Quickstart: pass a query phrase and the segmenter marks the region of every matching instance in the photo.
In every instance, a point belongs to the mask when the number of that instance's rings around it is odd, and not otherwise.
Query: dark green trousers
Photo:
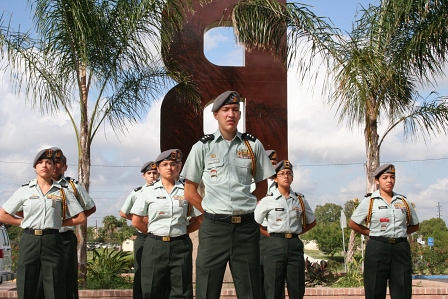
[[[19,299],[26,299],[35,298],[38,291],[39,279],[42,272],[42,282],[45,299],[66,299],[65,286],[65,278],[64,253],[62,237],[58,234],[52,234],[40,236],[36,236],[26,233],[21,236],[19,247],[18,267],[17,272],[17,291]]]
[[[394,244],[385,243],[380,241],[370,239],[367,243],[364,262],[364,286],[366,299],[381,299],[386,298],[386,291],[388,281],[389,283],[389,289],[391,298],[398,299],[410,299],[412,295],[412,269],[410,245],[407,241]]]
[[[78,299],[78,271],[77,248],[77,238],[74,231],[68,231],[60,234],[63,241],[64,255],[64,265],[65,269],[64,272],[66,284],[66,299]],[[44,293],[42,277],[42,270],[41,272],[38,289],[36,299],[44,299],[46,298]]]
[[[264,286],[266,298],[271,299],[285,299],[285,281],[287,285],[288,293],[290,299],[302,299],[305,292],[305,268],[303,247],[304,248],[302,241],[298,238],[287,239],[282,237],[275,237],[271,236],[267,240],[265,257],[263,262],[264,266]]]
[[[143,296],[146,299],[159,299],[164,297],[166,293],[166,288],[170,288],[169,298],[193,299],[192,276],[192,243],[188,235],[187,237],[169,242],[164,242],[160,240],[155,240],[148,236],[145,241],[142,254],[141,269],[141,281]]]
[[[133,294],[133,299],[142,299],[143,297],[142,289],[141,284],[141,262],[143,249],[146,238],[143,234],[139,233],[134,241],[134,271]]]
[[[260,234],[260,271],[262,291],[262,295],[261,297],[262,299],[266,299],[266,297],[264,289],[264,271],[263,262],[265,255],[267,247],[267,239],[270,238],[262,234]]]
[[[238,224],[233,224],[204,218],[199,230],[199,240],[198,253],[196,263],[196,299],[219,299],[226,267],[227,263],[229,263],[238,299],[260,299],[261,295],[259,241],[260,235],[258,225],[254,220]]]

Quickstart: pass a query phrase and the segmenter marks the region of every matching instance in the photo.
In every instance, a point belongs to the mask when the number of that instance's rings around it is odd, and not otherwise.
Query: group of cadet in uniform
[[[288,159],[278,161],[275,150],[266,150],[254,135],[239,132],[236,128],[241,117],[240,96],[236,91],[226,91],[215,99],[212,109],[213,114],[218,123],[218,130],[201,138],[192,148],[182,170],[182,152],[176,148],[164,151],[153,161],[145,163],[141,171],[146,184],[133,190],[126,200],[120,212],[121,217],[131,220],[137,232],[134,248],[134,273],[133,298],[193,298],[192,267],[192,243],[188,235],[199,228],[199,242],[196,263],[196,299],[219,299],[226,266],[229,264],[238,299],[285,299],[285,283],[291,299],[303,298],[305,291],[305,272],[303,244],[299,236],[316,226],[315,216],[304,195],[292,190],[293,166]],[[25,228],[25,233],[20,242],[17,285],[19,298],[77,298],[77,285],[69,286],[68,270],[76,259],[71,256],[76,240],[72,229],[60,228],[84,223],[87,216],[95,211],[94,203],[82,187],[75,185],[72,179],[64,178],[63,172],[66,168],[66,160],[59,148],[51,148],[39,152],[33,164],[38,178],[21,187],[0,209],[0,221]],[[385,298],[388,281],[392,298],[411,298],[411,262],[408,235],[418,230],[418,219],[414,209],[403,196],[394,192],[395,166],[388,164],[378,168],[374,175],[379,190],[366,197],[355,211],[349,224],[353,230],[370,237],[366,250],[364,279],[366,298]],[[205,191],[202,197],[199,185],[203,183]]]

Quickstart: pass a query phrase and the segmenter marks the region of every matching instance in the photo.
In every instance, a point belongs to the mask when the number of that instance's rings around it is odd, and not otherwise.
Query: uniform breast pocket
[[[251,173],[252,169],[252,160],[250,159],[242,159],[237,158],[235,161],[236,169],[237,169],[240,180],[242,182],[245,184],[250,184],[251,182],[252,177]]]
[[[210,180],[213,181],[226,180],[226,175],[222,172],[224,171],[223,167],[224,165],[222,161],[214,162],[216,161],[207,161],[206,164],[206,172]]]
[[[275,208],[275,221],[278,222],[284,221],[287,220],[287,215],[288,211],[284,211],[286,210],[282,207],[280,208]]]

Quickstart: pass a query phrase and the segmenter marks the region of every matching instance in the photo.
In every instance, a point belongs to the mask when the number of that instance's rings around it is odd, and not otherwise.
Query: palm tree
[[[448,5],[446,1],[404,0],[382,0],[378,6],[370,6],[362,11],[362,15],[352,32],[348,36],[322,25],[311,24],[304,21],[303,15],[312,15],[308,10],[293,4],[282,5],[273,0],[246,0],[233,8],[232,17],[236,33],[241,41],[247,48],[283,51],[288,62],[295,58],[303,81],[305,74],[310,71],[313,59],[320,55],[327,66],[327,88],[323,91],[329,93],[328,104],[337,106],[340,121],[346,120],[349,128],[360,126],[364,128],[366,155],[366,163],[367,193],[376,189],[372,173],[380,164],[380,147],[388,133],[398,125],[403,124],[406,136],[416,137],[419,132],[424,138],[441,133],[447,133],[448,125],[448,102],[440,97],[422,101],[417,88],[431,83],[435,76],[443,74],[448,47]],[[288,32],[287,51],[281,49],[282,36]],[[381,138],[378,132],[379,122],[385,122],[387,127]],[[304,55],[304,48],[311,55]],[[329,33],[322,33],[322,28]]]
[[[36,0],[31,3],[35,6],[34,19],[36,36],[14,30],[8,26],[4,26],[3,16],[0,16],[0,49],[5,67],[9,67],[17,92],[24,90],[27,98],[44,113],[53,114],[61,110],[67,113],[73,125],[78,146],[78,179],[88,191],[90,183],[91,145],[98,130],[105,122],[109,123],[116,133],[125,133],[127,124],[136,122],[141,114],[164,89],[170,75],[176,80],[182,82],[186,92],[192,92],[184,97],[193,102],[198,99],[193,90],[189,88],[189,80],[177,72],[167,73],[159,57],[161,45],[170,39],[170,34],[181,26],[185,10],[189,7],[180,0],[170,1],[170,7],[165,7],[165,1],[141,0],[81,0],[77,1],[63,0]],[[82,225],[77,229],[79,261],[84,284],[86,269],[86,226]]]

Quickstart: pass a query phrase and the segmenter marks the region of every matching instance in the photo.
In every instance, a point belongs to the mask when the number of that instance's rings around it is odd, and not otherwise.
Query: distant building
[[[124,251],[133,252],[134,242],[136,236],[132,236],[132,237],[123,241],[122,246],[122,251]]]

